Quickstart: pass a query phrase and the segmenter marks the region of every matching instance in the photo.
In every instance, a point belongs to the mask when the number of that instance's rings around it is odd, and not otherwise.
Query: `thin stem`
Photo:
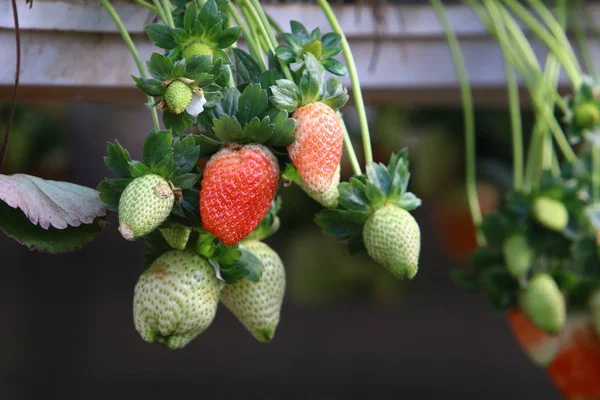
[[[237,25],[241,28],[244,39],[252,56],[257,62],[262,72],[266,70],[266,68],[263,57],[261,57],[261,53],[256,42],[253,37],[250,33],[248,29],[237,9],[231,2],[227,2],[227,9],[229,14],[233,19]]]
[[[150,10],[156,15],[157,15],[158,11],[155,6],[143,0],[135,0],[136,2],[137,3],[146,8]]]
[[[507,85],[509,108],[511,122],[513,153],[513,186],[516,191],[520,191],[522,187],[523,173],[523,144],[522,125],[520,109],[520,102],[518,85],[515,73],[506,48],[507,43],[509,43],[507,33],[500,14],[495,4],[492,0],[485,0],[486,5],[492,20],[495,24],[499,42],[503,51],[503,59]]]
[[[241,11],[250,29],[249,36],[252,37],[256,45],[255,50],[258,54],[257,59],[261,60],[262,65],[265,65],[264,60],[265,56],[260,38],[257,27],[257,24],[246,2],[242,1],[239,5]]]
[[[450,49],[459,81],[463,108],[463,113],[465,128],[466,178],[466,184],[467,196],[472,219],[476,227],[480,226],[482,219],[481,210],[478,197],[476,178],[476,154],[475,131],[475,122],[474,109],[470,85],[466,68],[458,40],[450,23],[446,15],[444,7],[440,0],[430,0],[438,19],[442,26]],[[485,244],[485,239],[482,234],[478,230],[477,237],[479,245]]]
[[[600,147],[594,144],[592,146],[592,164],[595,166],[592,170],[592,174],[593,198],[594,202],[600,202],[600,171],[598,167],[600,164]]]
[[[583,15],[587,14],[585,2],[581,0],[576,0],[576,12],[573,19],[573,24],[575,35],[585,68],[588,74],[595,75],[596,71],[594,60],[590,53],[589,44],[587,40],[586,33],[580,24],[581,20],[577,18],[578,14]]]
[[[11,0],[12,11],[15,30],[16,58],[15,64],[16,64],[15,76],[13,93],[11,105],[6,128],[2,143],[0,150],[0,171],[3,162],[7,147],[15,112],[16,106],[20,75],[21,51],[20,30],[16,0]]]
[[[142,78],[147,78],[146,71],[135,46],[120,17],[108,0],[100,0],[101,3],[107,11],[115,23],[117,27],[135,62]],[[150,110],[154,128],[158,131],[160,128],[157,112],[155,107],[150,109]],[[150,103],[154,103],[154,99],[150,96],[146,96]]]
[[[317,0],[317,2],[325,14],[333,30],[341,36],[341,44],[344,57],[346,62],[349,75],[351,80],[352,90],[359,121],[364,152],[365,164],[368,165],[373,162],[373,157],[372,146],[365,106],[363,98],[358,74],[350,46],[346,37],[336,17],[327,0]]]
[[[528,10],[515,0],[503,0],[507,5],[531,30],[539,39],[543,41],[553,54],[559,59],[571,81],[574,87],[579,87],[581,82],[581,77],[580,70],[577,64],[576,60],[572,60],[567,54],[554,36],[536,19],[528,12]]]
[[[277,40],[271,28],[271,26],[265,13],[258,0],[244,0],[247,1],[249,6],[258,17],[258,26],[263,36],[269,47],[270,52],[275,56],[276,52],[275,50],[278,45]],[[288,64],[282,60],[278,59],[278,61],[286,79],[293,81],[293,78],[290,71]]]
[[[153,0],[154,5],[156,9],[158,17],[160,18],[163,23],[164,24],[168,25],[168,21],[164,10],[160,2],[160,0]]]
[[[284,32],[284,31],[280,25],[268,14],[266,14],[268,21],[271,26],[278,34],[278,35],[282,35]]]
[[[166,16],[168,25],[172,28],[175,28],[172,12],[171,4],[170,0],[162,0],[163,4],[163,7],[165,15]]]
[[[348,157],[352,167],[354,175],[362,175],[362,173],[358,159],[355,151],[348,131],[346,125],[340,112],[338,112],[338,116],[340,119],[342,127],[344,134],[344,145],[345,151]]]

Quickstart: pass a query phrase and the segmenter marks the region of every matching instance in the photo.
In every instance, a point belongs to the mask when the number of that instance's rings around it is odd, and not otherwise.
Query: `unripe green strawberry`
[[[169,84],[165,93],[165,100],[169,110],[176,114],[180,114],[186,110],[192,99],[193,93],[191,88],[183,82],[178,80],[175,80]]]
[[[535,259],[535,252],[529,245],[525,236],[519,234],[515,234],[506,239],[503,245],[503,253],[507,269],[515,278],[519,278],[525,275],[531,267]]]
[[[589,304],[596,330],[596,331],[600,337],[600,290],[596,290],[590,297]]]
[[[333,208],[337,207],[338,203],[339,194],[338,190],[338,186],[340,181],[340,166],[338,166],[334,179],[330,187],[327,191],[323,193],[319,193],[307,187],[301,179],[298,179],[296,182],[310,197],[325,207],[329,208]]]
[[[600,123],[600,112],[595,104],[591,103],[585,103],[576,107],[575,112],[575,122],[578,127],[586,129],[589,129],[594,127]]]
[[[174,248],[181,250],[185,249],[191,233],[191,229],[190,228],[180,224],[174,224],[168,227],[160,229],[163,236],[169,245]]]
[[[253,254],[263,262],[262,276],[258,282],[252,282],[246,279],[225,286],[221,293],[221,300],[225,305],[253,335],[259,341],[265,343],[273,339],[275,331],[280,319],[280,313],[285,291],[285,272],[282,262],[277,253],[264,243],[252,240],[242,242],[240,246]]]
[[[407,278],[412,279],[418,271],[418,262],[420,250],[420,229],[416,221],[409,212],[394,205],[387,205],[370,216],[363,228],[363,240],[369,256],[389,270],[396,278]]]
[[[154,261],[150,268],[141,275],[135,287],[133,310],[135,327],[145,341],[161,343],[172,349],[178,349],[183,347],[210,326],[216,313],[219,299],[219,284],[213,268],[208,261],[192,251],[173,250],[164,254]]]
[[[533,214],[538,223],[550,230],[559,231],[563,230],[567,226],[569,217],[567,209],[562,202],[546,197],[538,197],[533,204]]]
[[[149,174],[142,177],[136,178],[126,187],[121,196],[119,204],[119,230],[123,237],[128,240],[135,240],[151,232],[163,223],[170,213],[174,203],[175,196],[167,181],[163,178],[154,174]]]
[[[205,43],[201,42],[194,42],[189,45],[183,50],[182,54],[182,58],[186,59],[195,55],[199,56],[204,55],[213,56],[213,50],[211,46]]]
[[[526,289],[522,291],[519,297],[520,306],[534,324],[541,330],[549,334],[557,334],[563,329],[566,318],[566,304],[564,296],[551,276],[547,274],[536,274],[530,281]]]

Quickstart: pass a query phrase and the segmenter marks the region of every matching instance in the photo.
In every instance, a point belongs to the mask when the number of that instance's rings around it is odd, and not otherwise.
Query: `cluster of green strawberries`
[[[544,171],[538,186],[528,193],[516,192],[508,193],[500,209],[486,216],[480,228],[488,243],[476,251],[473,258],[474,270],[456,271],[454,276],[458,283],[470,290],[486,292],[494,309],[499,312],[504,312],[512,308],[520,308],[539,329],[550,334],[558,334],[563,329],[568,311],[590,312],[593,316],[600,334],[600,205],[594,202],[594,191],[600,192],[600,182],[595,182],[592,166],[594,147],[600,144],[597,136],[600,132],[600,84],[591,78],[586,78],[576,95],[568,99],[565,122],[571,144],[581,146],[581,155],[576,162],[566,163],[560,171]]]
[[[118,142],[109,143],[105,163],[117,177],[104,180],[98,187],[108,209],[119,213],[119,231],[126,240],[145,240],[145,268],[134,290],[134,320],[137,331],[148,342],[161,343],[173,349],[182,348],[212,324],[220,300],[261,343],[273,339],[285,293],[285,272],[280,258],[263,240],[279,229],[277,188],[295,183],[327,209],[316,218],[328,233],[344,238],[352,250],[361,247],[396,276],[413,278],[417,271],[420,242],[419,227],[408,211],[420,205],[420,200],[406,190],[409,176],[406,151],[393,155],[388,166],[373,163],[367,167],[367,174],[357,176],[347,183],[340,183],[340,169],[345,129],[338,111],[348,100],[347,91],[336,77],[324,78],[325,72],[346,75],[346,67],[333,57],[341,52],[341,36],[335,33],[321,34],[318,28],[309,33],[300,23],[291,22],[292,32],[281,35],[286,43],[268,54],[268,66],[235,46],[241,28],[228,25],[227,2],[208,0],[204,5],[194,2],[178,5],[173,14],[175,29],[163,24],[147,25],[147,34],[164,53],[153,53],[147,65],[151,79],[134,77],[137,87],[153,99],[147,106],[161,109],[166,130],[153,129],[143,144],[143,162],[134,160]]]

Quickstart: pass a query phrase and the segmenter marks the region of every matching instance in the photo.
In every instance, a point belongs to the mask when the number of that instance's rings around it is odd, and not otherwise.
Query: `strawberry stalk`
[[[251,35],[246,24],[243,23],[242,17],[236,7],[231,2],[227,2],[227,10],[229,14],[233,19],[237,25],[241,28],[242,34],[252,56],[257,62],[260,68],[261,72],[264,72],[266,69],[260,48],[254,39],[253,35]]]
[[[362,173],[360,165],[350,137],[345,123],[341,114],[338,111],[338,114],[342,127],[344,134],[344,147],[347,154],[353,170],[354,176],[362,175]]]
[[[580,24],[580,20],[576,17],[580,15],[586,17],[589,26],[593,26],[589,19],[590,14],[587,11],[585,1],[581,0],[575,0],[575,7],[576,9],[573,20],[573,25],[575,37],[577,41],[579,50],[582,57],[586,72],[591,75],[596,75],[596,70],[594,60],[591,54],[588,42],[586,37],[586,33]]]
[[[113,20],[118,29],[134,60],[142,78],[146,79],[147,77],[145,69],[138,52],[120,17],[108,0],[100,0],[101,5],[102,4]],[[152,107],[150,110],[154,128],[159,132],[160,127],[156,108]],[[150,96],[146,96],[150,104],[154,103],[154,99]]]
[[[467,196],[471,215],[474,225],[478,228],[482,221],[481,209],[477,193],[476,180],[476,172],[475,119],[472,95],[465,63],[460,48],[457,38],[449,21],[446,15],[444,7],[440,0],[430,0],[431,3],[442,26],[446,36],[453,59],[459,80],[463,109],[465,137],[466,169],[466,184]],[[477,230],[477,240],[480,245],[485,244],[485,239],[481,233]]]
[[[157,14],[157,8],[153,5],[143,0],[136,0],[136,3],[148,9],[154,13],[155,14]]]
[[[172,8],[170,0],[162,0],[163,6],[164,11],[167,23],[167,24],[171,29],[175,28],[174,21],[172,15]]]
[[[255,49],[256,55],[253,56],[259,61],[261,65],[265,65],[264,60],[265,56],[263,50],[264,46],[260,39],[261,39],[256,23],[246,3],[242,2],[239,7],[250,30],[249,37],[256,38],[255,45]]]
[[[163,23],[163,24],[167,24],[168,22],[165,12],[159,0],[153,0],[154,5],[157,11],[156,13]]]
[[[346,37],[332,9],[326,0],[317,0],[317,2],[325,14],[333,30],[341,36],[341,44],[343,53],[347,66],[349,76],[351,80],[353,95],[358,116],[364,150],[365,164],[367,166],[373,162],[373,157],[370,134],[366,112],[359,79],[356,67],[352,53]]]

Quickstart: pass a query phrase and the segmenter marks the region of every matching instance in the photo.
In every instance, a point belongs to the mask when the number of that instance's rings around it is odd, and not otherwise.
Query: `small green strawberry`
[[[585,129],[590,129],[596,127],[600,122],[600,111],[596,105],[592,103],[585,103],[576,107],[575,112],[575,122],[578,127]]]
[[[542,273],[534,276],[530,281],[526,289],[522,291],[519,297],[520,306],[534,324],[541,330],[549,334],[557,334],[563,329],[566,319],[566,302],[563,294],[554,280],[550,275]]]
[[[176,114],[181,114],[190,104],[192,100],[193,94],[193,90],[185,83],[179,80],[175,80],[170,83],[166,90],[164,98],[167,106],[170,111]]]
[[[526,274],[530,269],[535,259],[535,252],[529,245],[525,236],[519,234],[515,234],[506,239],[503,245],[503,253],[507,269],[515,278],[520,278]]]
[[[168,227],[160,229],[160,231],[167,242],[173,248],[181,250],[185,249],[191,233],[191,229],[190,228],[180,224],[174,224]]]
[[[195,56],[200,56],[204,55],[213,56],[213,50],[211,46],[203,42],[193,42],[184,49],[182,53],[182,58],[186,59]]]
[[[417,274],[420,248],[420,229],[416,221],[409,212],[394,205],[388,205],[376,211],[367,221],[364,226],[363,233],[364,244],[370,257],[385,267],[396,277],[412,279]]]
[[[119,230],[123,237],[128,240],[135,240],[151,232],[161,225],[169,215],[174,204],[175,196],[168,182],[163,178],[158,175],[150,174],[135,179],[124,189],[119,202]]]
[[[562,231],[567,226],[569,218],[567,209],[562,202],[546,197],[538,197],[533,204],[533,214],[538,223],[550,230],[557,231]]]
[[[156,342],[161,343],[172,349],[178,349],[183,347],[210,326],[216,313],[220,295],[219,284],[213,268],[208,261],[192,251],[172,250],[157,258],[153,263],[140,277],[135,287],[133,309],[135,327],[144,340],[150,343]]]
[[[263,265],[261,279],[256,283],[243,279],[233,284],[226,285],[221,294],[221,300],[225,305],[253,335],[260,342],[267,343],[273,339],[280,317],[280,313],[285,291],[285,271],[282,262],[277,253],[264,243],[253,240],[241,242],[240,247],[252,253],[262,261]]]
[[[589,305],[592,315],[596,330],[599,336],[600,334],[600,289],[592,293],[591,297],[590,295]]]

